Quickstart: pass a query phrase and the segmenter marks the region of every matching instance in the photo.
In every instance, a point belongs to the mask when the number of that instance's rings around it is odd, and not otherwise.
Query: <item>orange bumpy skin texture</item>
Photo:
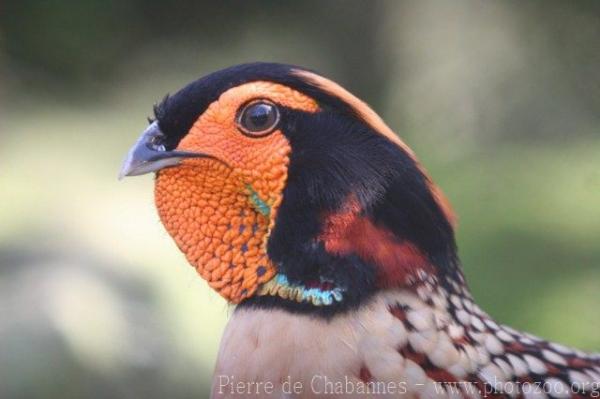
[[[254,99],[266,99],[280,105],[315,113],[319,108],[314,100],[285,86],[268,82],[253,82],[235,87],[225,92],[202,114],[176,149],[207,154],[215,158],[187,159],[179,166],[162,170],[158,174],[155,187],[155,201],[162,222],[188,260],[211,286],[230,302],[237,303],[253,294],[260,284],[267,282],[276,274],[276,267],[267,259],[266,244],[283,194],[291,147],[279,129],[264,137],[249,137],[242,134],[236,124],[238,109]]]

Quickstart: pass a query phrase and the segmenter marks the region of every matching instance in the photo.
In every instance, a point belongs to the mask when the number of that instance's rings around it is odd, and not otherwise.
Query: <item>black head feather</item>
[[[269,81],[282,84],[302,92],[317,101],[322,107],[350,113],[354,112],[352,108],[339,99],[319,89],[294,73],[296,71],[310,71],[306,69],[291,65],[275,63],[249,63],[235,66],[212,73],[191,83],[172,95],[168,95],[158,104],[154,108],[154,113],[161,129],[165,135],[165,142],[167,149],[173,149],[188,132],[193,124],[212,102],[216,101],[223,92],[242,84],[254,81]]]
[[[321,277],[335,281],[351,293],[343,303],[318,309],[306,304],[301,305],[281,299],[258,297],[248,299],[241,306],[282,306],[294,311],[313,312],[329,316],[361,304],[376,290],[377,266],[364,261],[353,254],[342,256],[328,253],[319,239],[325,212],[336,212],[350,196],[357,199],[364,215],[377,225],[391,232],[400,241],[408,241],[417,246],[445,276],[458,272],[453,228],[434,197],[427,178],[412,156],[362,118],[360,112],[340,98],[324,90],[298,73],[308,70],[291,65],[268,63],[254,63],[235,66],[213,73],[190,84],[171,96],[167,96],[155,109],[155,116],[166,138],[166,146],[172,150],[185,135],[199,116],[226,90],[244,83],[261,80],[275,82],[292,88],[314,99],[319,104],[320,112],[309,113],[281,107],[281,130],[288,139],[292,148],[286,185],[274,228],[268,242],[268,254],[280,272],[286,275],[290,281],[300,283]]]

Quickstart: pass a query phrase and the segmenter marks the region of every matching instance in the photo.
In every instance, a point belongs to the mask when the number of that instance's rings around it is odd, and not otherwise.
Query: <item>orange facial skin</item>
[[[314,113],[319,109],[314,100],[288,87],[274,83],[259,81],[244,84],[227,90],[201,115],[176,149],[207,154],[213,158],[186,159],[179,166],[162,170],[158,173],[155,188],[155,202],[162,222],[188,260],[209,284],[230,302],[237,303],[253,294],[259,285],[271,279],[277,271],[266,254],[266,245],[282,196],[287,177],[290,146],[280,129],[262,137],[250,137],[240,132],[236,121],[239,109],[252,100],[265,99],[281,106]]]

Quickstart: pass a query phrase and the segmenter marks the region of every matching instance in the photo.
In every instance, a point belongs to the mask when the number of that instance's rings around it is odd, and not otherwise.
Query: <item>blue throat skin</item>
[[[266,217],[269,217],[271,212],[271,206],[261,199],[258,194],[249,183],[245,186],[249,192],[251,201],[257,211]]]
[[[316,306],[327,306],[343,300],[343,296],[344,290],[337,287],[331,289],[309,288],[302,285],[294,284],[290,283],[284,274],[278,273],[275,277],[264,284],[257,290],[257,295],[262,296],[278,296],[284,299],[295,301],[301,303],[310,303]]]

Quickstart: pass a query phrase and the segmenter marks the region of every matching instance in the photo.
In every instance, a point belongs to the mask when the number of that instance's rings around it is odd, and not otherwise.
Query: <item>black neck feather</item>
[[[268,243],[268,254],[280,271],[292,282],[301,282],[324,276],[345,287],[347,295],[343,303],[319,309],[269,298],[257,298],[250,300],[250,304],[279,304],[291,310],[311,312],[328,316],[360,305],[376,291],[376,267],[353,254],[344,257],[328,253],[318,238],[323,228],[323,214],[338,211],[350,197],[356,198],[364,215],[377,225],[391,232],[400,241],[407,241],[418,247],[440,274],[450,278],[459,272],[453,229],[431,192],[427,179],[412,158],[398,146],[353,115],[326,109],[315,114],[285,109],[282,112],[282,130],[289,140],[292,148],[287,183],[274,228]]]

